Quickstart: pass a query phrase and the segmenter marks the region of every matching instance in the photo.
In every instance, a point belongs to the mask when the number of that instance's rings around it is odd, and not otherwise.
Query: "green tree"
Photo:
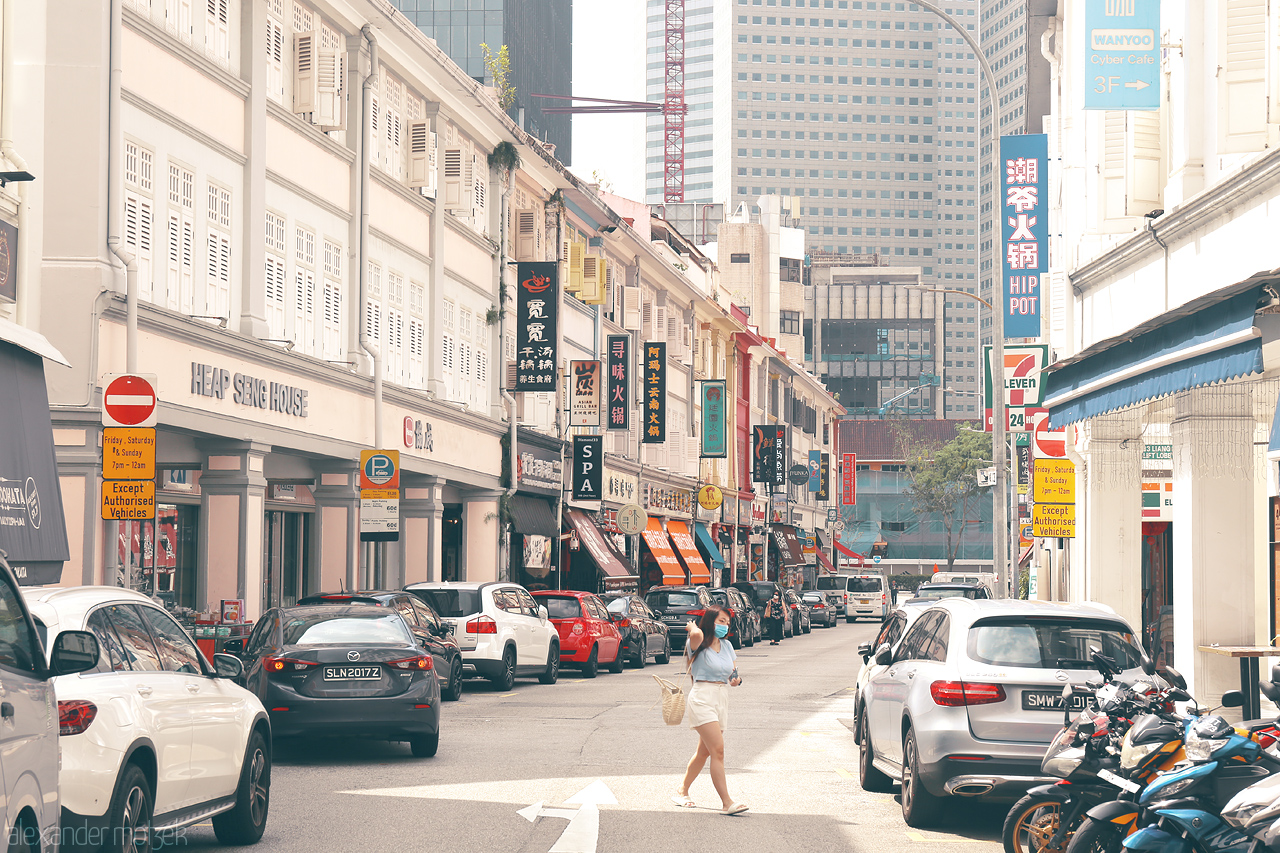
[[[900,436],[901,447],[905,443],[907,466],[910,483],[905,493],[918,515],[932,514],[940,519],[946,532],[946,549],[947,571],[952,571],[965,528],[964,521],[973,502],[989,489],[978,486],[977,469],[989,466],[992,453],[990,434],[961,429],[953,440],[934,448],[920,443],[912,448],[910,439]]]
[[[495,54],[486,43],[481,43],[482,55],[486,70],[492,81],[492,86],[498,91],[500,108],[504,111],[510,110],[516,103],[516,90],[511,81],[511,68],[508,47],[502,44]]]

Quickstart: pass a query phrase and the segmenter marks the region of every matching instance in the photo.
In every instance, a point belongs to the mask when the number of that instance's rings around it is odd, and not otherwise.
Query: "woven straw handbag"
[[[670,681],[654,675],[654,679],[659,684],[661,691],[662,716],[665,723],[670,726],[678,725],[682,722],[686,708],[687,696],[680,686]]]

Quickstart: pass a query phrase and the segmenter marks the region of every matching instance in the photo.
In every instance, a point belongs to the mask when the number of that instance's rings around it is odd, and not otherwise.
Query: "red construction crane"
[[[543,108],[543,112],[549,114],[607,114],[612,113],[661,112],[663,116],[664,186],[664,203],[684,202],[684,154],[686,105],[685,100],[685,42],[685,0],[665,0],[664,60],[664,97],[662,103],[548,94],[530,94],[535,98],[589,102],[585,104]]]

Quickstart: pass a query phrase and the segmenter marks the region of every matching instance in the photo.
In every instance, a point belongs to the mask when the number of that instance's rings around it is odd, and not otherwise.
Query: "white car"
[[[163,608],[141,593],[111,586],[23,590],[38,631],[48,638],[67,630],[86,630],[95,636],[100,650],[96,666],[79,674],[57,676],[53,681],[60,713],[62,838],[73,846],[121,850],[147,849],[164,840],[167,832],[211,818],[217,838],[224,844],[249,845],[260,839],[268,819],[272,741],[268,716],[256,697],[233,682],[243,671],[238,658],[218,654],[212,667],[185,631]]]
[[[861,733],[859,716],[864,705],[862,694],[870,680],[885,668],[873,659],[874,651],[887,644],[891,649],[895,648],[907,629],[933,602],[926,599],[913,599],[897,607],[884,622],[874,640],[860,644],[857,650],[862,659],[862,664],[859,669],[854,690],[855,706],[854,723],[854,735],[855,743],[860,743]]]
[[[545,608],[539,605],[522,585],[503,582],[429,582],[408,585],[404,589],[421,597],[434,608],[441,618],[454,624],[453,636],[460,645],[465,666],[477,675],[488,679],[501,690],[511,690],[516,676],[536,676],[543,685],[557,682],[560,663],[560,647],[558,633]]]
[[[73,631],[59,634],[52,644],[47,667],[40,636],[18,589],[17,579],[0,551],[0,699],[0,825],[8,842],[5,849],[14,853],[32,853],[46,849],[56,849],[56,833],[59,823],[59,724],[51,681],[59,674],[82,671],[92,666],[98,655],[95,639],[86,633]]]

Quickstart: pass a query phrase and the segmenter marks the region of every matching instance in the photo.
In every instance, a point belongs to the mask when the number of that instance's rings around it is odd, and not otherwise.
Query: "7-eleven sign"
[[[1014,345],[1006,344],[1003,351],[1004,360],[1003,369],[997,372],[992,369],[992,350],[990,346],[984,347],[984,363],[986,371],[986,381],[984,386],[986,423],[986,430],[992,430],[993,414],[992,391],[996,385],[992,374],[999,373],[999,383],[1003,391],[1006,419],[1006,428],[1011,431],[1028,431],[1032,428],[1035,415],[1043,412],[1044,386],[1044,370],[1047,365],[1048,345]]]

